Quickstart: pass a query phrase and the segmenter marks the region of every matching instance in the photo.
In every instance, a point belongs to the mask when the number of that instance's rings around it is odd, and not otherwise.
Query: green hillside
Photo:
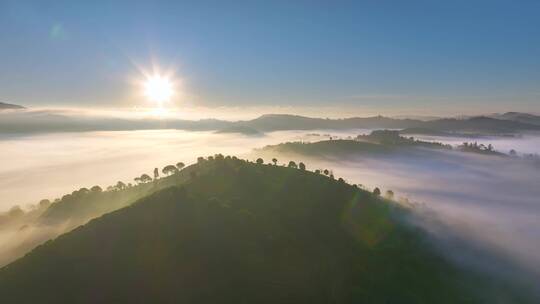
[[[92,220],[87,224],[42,245],[25,256],[0,270],[0,292],[2,303],[347,303],[487,303],[489,298],[482,298],[480,294],[494,296],[503,303],[518,303],[522,301],[508,288],[454,266],[432,249],[423,232],[406,224],[407,211],[366,191],[322,175],[302,170],[271,165],[255,164],[233,158],[220,156],[189,167],[189,175],[177,184],[157,191],[129,206]]]
[[[276,153],[281,154],[291,154],[320,157],[336,157],[352,155],[383,155],[396,152],[403,153],[407,151],[406,149],[420,147],[434,149],[443,149],[452,150],[451,146],[436,142],[429,142],[417,140],[411,137],[407,138],[400,135],[399,131],[383,130],[376,130],[367,135],[359,135],[355,140],[349,139],[325,140],[314,142],[289,142],[276,145],[270,145],[256,151],[256,154],[271,156]]]

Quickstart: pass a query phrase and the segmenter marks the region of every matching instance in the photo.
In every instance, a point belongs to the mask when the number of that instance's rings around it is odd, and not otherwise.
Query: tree
[[[19,207],[21,206],[15,205],[8,211],[9,216],[12,217],[18,217],[24,215],[25,212]]]
[[[147,174],[142,174],[140,178],[140,182],[145,183],[152,181],[152,178]]]
[[[511,149],[509,153],[511,156],[516,156],[517,154],[516,150],[512,149]]]
[[[274,165],[277,165],[277,161],[279,161],[275,158],[273,158],[272,161]]]
[[[90,191],[90,190],[84,187],[82,188],[80,188],[77,192],[78,195],[84,195],[89,193]]]
[[[386,193],[386,197],[389,199],[393,199],[394,197],[394,192],[391,190],[387,190]]]
[[[293,161],[291,161],[288,163],[288,167],[291,168],[297,168],[297,164]]]
[[[159,169],[157,168],[155,168],[153,172],[154,178],[154,180],[157,180],[159,177]]]
[[[142,181],[140,177],[135,177],[134,180],[137,184],[142,183]]]
[[[186,165],[182,162],[178,162],[176,165],[176,166],[178,170],[182,170],[185,166]]]
[[[48,199],[42,199],[39,203],[39,208],[44,208],[48,207],[51,203]]]
[[[329,170],[328,169],[324,169],[323,174],[324,172],[324,175],[328,176],[329,174]]]
[[[302,162],[301,161],[298,165],[299,169],[301,170],[305,170],[306,168],[305,164]]]
[[[199,163],[199,164],[204,162],[205,161],[204,157],[198,157],[197,159],[197,163]]]
[[[126,184],[121,181],[118,181],[116,185],[116,188],[119,190],[123,190],[127,187]]]
[[[169,175],[177,173],[179,170],[176,166],[172,165],[167,165],[162,169],[162,173],[166,175]]]
[[[93,192],[102,192],[102,188],[101,187],[96,185],[96,186],[91,187],[90,191]]]
[[[380,196],[381,192],[381,190],[377,187],[373,190],[373,194],[376,196]]]
[[[340,177],[338,180],[338,182],[343,183],[345,183],[344,179]]]
[[[262,165],[264,162],[265,161],[261,158],[258,158],[256,161],[257,164]]]
[[[316,174],[321,174],[321,170],[317,169],[314,171]]]

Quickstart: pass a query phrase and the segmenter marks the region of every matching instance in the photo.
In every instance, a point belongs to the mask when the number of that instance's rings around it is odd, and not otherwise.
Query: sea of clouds
[[[310,158],[292,155],[276,155],[281,164],[291,160],[304,161],[309,169],[327,168],[350,183],[361,184],[368,189],[379,187],[384,191],[390,189],[399,197],[419,203],[418,223],[433,233],[438,240],[457,240],[472,244],[483,252],[493,253],[516,268],[492,267],[494,271],[509,272],[519,278],[540,276],[540,168],[525,160],[480,155],[455,151],[437,151],[420,149],[413,153],[378,156],[351,156],[336,158]],[[370,131],[366,130],[334,131],[329,130],[273,132],[258,136],[246,136],[238,134],[217,134],[213,132],[195,132],[175,130],[151,130],[147,131],[115,131],[60,133],[4,137],[0,139],[0,210],[6,211],[16,205],[26,208],[44,198],[52,200],[79,188],[99,185],[104,188],[119,181],[130,182],[142,173],[151,173],[153,169],[181,161],[187,164],[194,162],[197,157],[221,153],[254,159],[253,149],[289,141],[314,141],[324,139],[329,136],[345,138]],[[540,153],[540,137],[532,135],[513,138],[489,138],[489,143],[504,151],[511,149],[526,153]],[[483,260],[472,254],[468,256],[464,250],[456,250],[447,244],[440,247],[454,258],[468,262]],[[18,232],[3,230],[0,239],[5,249]],[[468,139],[429,138],[456,144]]]

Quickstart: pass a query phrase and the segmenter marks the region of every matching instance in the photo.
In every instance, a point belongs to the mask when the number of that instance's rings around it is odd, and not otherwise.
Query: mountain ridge
[[[7,103],[0,102],[0,110],[9,109],[25,109],[25,107],[19,105]]]

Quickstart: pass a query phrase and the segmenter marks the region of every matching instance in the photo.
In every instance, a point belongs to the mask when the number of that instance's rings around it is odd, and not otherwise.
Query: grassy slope
[[[477,303],[484,302],[472,293],[472,288],[484,289],[490,287],[473,275],[455,268],[432,251],[419,230],[409,227],[398,220],[405,211],[364,191],[314,173],[288,168],[248,163],[238,160],[218,160],[191,167],[198,175],[179,186],[173,186],[159,191],[130,206],[103,216],[39,247],[23,258],[0,270],[0,294],[8,303],[97,303],[101,302],[116,303],[283,303]],[[519,300],[499,289],[501,299],[511,303]]]

